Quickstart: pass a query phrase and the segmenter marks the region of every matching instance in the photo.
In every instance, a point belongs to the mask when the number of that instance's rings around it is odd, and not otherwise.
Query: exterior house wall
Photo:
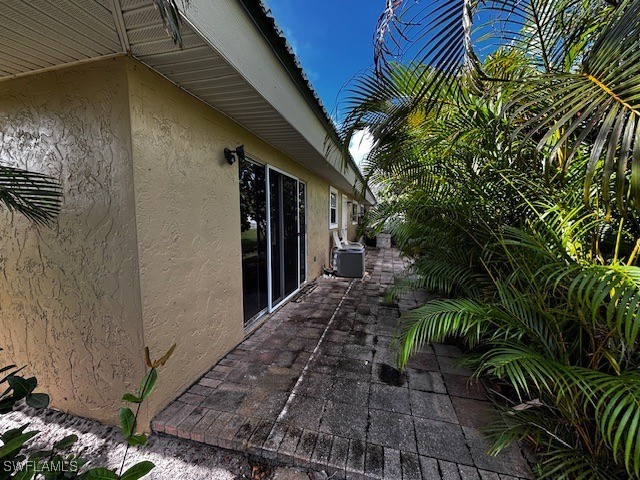
[[[242,288],[238,167],[226,164],[222,149],[244,144],[248,157],[294,175],[307,184],[307,278],[311,282],[329,262],[331,238],[328,222],[329,183],[222,114],[189,95],[133,58],[122,56],[0,82],[0,160],[55,176],[63,185],[63,209],[53,229],[35,227],[21,216],[0,212],[0,347],[6,348],[6,363],[26,364],[28,373],[37,375],[42,389],[51,395],[54,408],[115,424],[123,392],[135,389],[144,372],[143,348],[148,345],[154,358],[177,342],[177,351],[161,372],[158,384],[138,422],[145,429],[151,418],[243,339]],[[338,194],[339,223],[343,191]]]
[[[26,365],[26,375],[37,375],[40,390],[50,394],[53,406],[61,410],[109,422],[115,421],[123,392],[138,383],[144,371],[140,297],[126,72],[122,57],[0,82],[0,160],[5,163],[53,175],[62,182],[64,206],[53,228],[36,227],[21,215],[0,211],[0,347],[6,350],[0,354],[0,367],[12,362],[19,366]]]
[[[328,261],[330,233],[328,227],[329,184],[313,173],[258,138],[227,117],[204,104],[134,59],[128,59],[136,207],[140,262],[141,291],[145,340],[152,351],[162,352],[175,342],[178,346],[174,356],[164,368],[157,388],[149,403],[151,416],[176,397],[243,339],[241,248],[238,164],[230,166],[223,157],[223,149],[244,145],[248,156],[256,161],[271,165],[307,183],[308,279],[312,280],[321,273],[321,266]]]
[[[295,82],[274,53],[273,48],[265,39],[263,34],[254,25],[242,3],[235,0],[190,0],[189,6],[184,12],[187,19],[211,44],[218,52],[224,52],[225,59],[244,76],[265,99],[273,105],[277,105],[281,115],[310,141],[313,147],[319,152],[324,152],[326,147],[326,125],[316,115],[309,115],[308,103],[304,96],[298,92]],[[328,154],[326,160],[338,170],[343,170],[343,160],[337,151]],[[357,180],[354,169],[349,165],[345,174],[352,184]]]

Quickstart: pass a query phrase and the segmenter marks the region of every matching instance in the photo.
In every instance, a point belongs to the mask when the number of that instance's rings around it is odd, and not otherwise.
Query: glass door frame
[[[304,230],[304,238],[300,239],[300,203],[298,200],[298,224],[299,246],[299,253],[300,251],[300,242],[304,241],[304,280],[299,282],[299,289],[303,286],[307,284],[308,274],[308,223],[307,219],[309,214],[307,207],[307,198],[308,192],[307,183],[298,179],[298,197],[299,199],[300,185],[304,185],[304,220],[305,222],[303,232]],[[300,280],[301,265],[300,264],[300,255],[298,255],[298,276]]]
[[[284,175],[296,181],[296,197],[298,200],[296,203],[296,210],[298,237],[297,262],[298,266],[297,271],[297,288],[285,297],[281,299],[275,304],[273,304],[272,264],[271,220],[267,219],[267,270],[268,312],[271,313],[298,293],[303,285],[307,283],[307,266],[308,248],[307,241],[308,235],[306,226],[308,222],[306,219],[308,215],[307,203],[307,184],[294,175],[271,165],[265,163],[266,171],[266,194],[267,198],[266,205],[267,214],[269,217],[271,210],[271,195],[270,172],[272,170],[282,175]],[[299,187],[300,183],[305,184],[305,196],[304,200],[305,210],[305,218],[304,239],[300,238],[300,216]],[[302,239],[305,243],[305,278],[304,282],[300,282],[300,243]]]
[[[269,269],[270,261],[270,249],[268,244],[270,232],[270,223],[268,218],[269,212],[269,200],[268,171],[268,165],[257,160],[247,155],[244,160],[246,162],[264,168],[265,174],[265,196],[267,197],[265,200],[265,213],[267,252],[266,250],[267,262],[267,305],[246,321],[243,319],[243,329],[247,331],[251,330],[258,320],[266,314],[270,312],[270,273]],[[244,304],[243,302],[243,317],[244,315]],[[243,286],[243,298],[244,296],[244,284]],[[242,276],[244,277],[244,272],[242,272]]]

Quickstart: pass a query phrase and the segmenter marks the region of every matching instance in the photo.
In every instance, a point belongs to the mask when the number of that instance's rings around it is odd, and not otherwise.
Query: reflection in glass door
[[[242,260],[243,299],[245,324],[265,311],[268,307],[267,232],[266,209],[266,171],[265,167],[247,160],[240,160],[239,165],[240,208]]]
[[[246,325],[268,310],[276,306],[296,291],[306,280],[307,271],[306,256],[306,185],[295,178],[277,170],[263,166],[248,160],[239,161],[241,229],[244,319]]]
[[[298,181],[294,178],[273,169],[269,169],[270,231],[270,240],[271,262],[270,270],[271,276],[271,304],[276,305],[299,288],[299,241],[300,235],[298,225],[298,208],[299,202]]]
[[[299,259],[300,285],[306,281],[306,185],[302,182],[298,182],[299,201],[298,210],[299,236],[300,254]]]

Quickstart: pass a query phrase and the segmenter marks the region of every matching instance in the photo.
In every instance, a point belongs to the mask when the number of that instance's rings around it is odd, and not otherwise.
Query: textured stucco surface
[[[224,148],[243,144],[248,155],[257,161],[277,167],[307,183],[309,281],[320,274],[322,265],[328,263],[330,236],[327,219],[329,184],[310,171],[253,135],[230,119],[187,94],[134,59],[128,59],[134,174],[139,251],[142,306],[145,341],[153,351],[161,351],[176,342],[178,346],[175,356],[166,366],[157,390],[151,400],[149,415],[153,414],[179,394],[243,339],[239,191],[237,165],[228,166],[222,154]]]
[[[143,371],[142,353],[143,348],[132,174],[130,155],[130,134],[125,59],[112,59],[42,74],[0,82],[0,158],[2,162],[54,175],[62,182],[64,193],[62,212],[53,228],[36,228],[21,216],[0,211],[0,341],[2,365],[10,360],[19,365],[26,365],[28,374],[37,374],[42,390],[50,393],[55,408],[109,422],[116,419],[121,396],[132,380],[136,385]]]
[[[18,364],[28,364],[58,409],[114,424],[122,393],[138,382],[144,371],[142,348],[148,345],[155,357],[177,342],[177,352],[162,370],[157,388],[140,418],[140,427],[146,428],[151,417],[183,391],[243,339],[239,191],[237,165],[229,166],[221,155],[224,148],[242,145],[253,159],[285,171],[307,183],[308,280],[313,280],[329,262],[331,238],[328,222],[329,183],[228,118],[200,102],[133,58],[120,57],[0,83],[0,157],[2,161],[55,175],[64,183],[64,208],[53,229],[36,228],[23,218],[0,211],[0,347],[7,348],[7,357]],[[339,223],[342,196],[340,191],[338,210]]]

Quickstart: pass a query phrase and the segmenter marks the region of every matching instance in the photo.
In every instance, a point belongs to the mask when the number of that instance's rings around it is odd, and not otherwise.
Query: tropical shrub
[[[440,342],[459,337],[472,352],[467,361],[477,375],[494,379],[506,385],[505,395],[513,401],[503,412],[502,421],[492,426],[495,453],[516,440],[524,439],[533,443],[540,458],[539,474],[547,478],[624,478],[637,474],[638,460],[636,453],[640,439],[637,422],[640,385],[637,344],[640,322],[637,307],[640,297],[640,268],[612,261],[605,265],[588,261],[593,219],[589,216],[579,217],[579,210],[541,203],[534,204],[540,215],[520,227],[504,226],[496,231],[486,231],[486,244],[469,255],[462,256],[462,245],[454,245],[455,258],[450,252],[436,250],[419,258],[414,267],[418,279],[441,296],[404,315],[399,352],[399,364],[404,365],[412,353],[428,342]],[[474,266],[465,268],[465,260]]]
[[[390,228],[404,254],[414,259],[409,274],[390,294],[417,287],[429,289],[436,297],[403,316],[398,341],[398,362],[401,367],[426,343],[457,339],[468,347],[467,363],[477,376],[492,379],[502,399],[500,420],[489,429],[495,453],[519,439],[529,442],[537,456],[536,472],[541,478],[584,479],[640,478],[640,280],[639,255],[640,117],[640,1],[607,2],[562,0],[469,2],[439,0],[435,2],[390,2],[380,21],[378,38],[393,38],[378,45],[378,70],[353,85],[343,132],[345,145],[354,133],[366,128],[376,141],[365,163],[365,176],[381,201],[366,218],[370,233]],[[411,60],[403,63],[389,45],[405,46]],[[383,61],[394,52],[394,62]]]

